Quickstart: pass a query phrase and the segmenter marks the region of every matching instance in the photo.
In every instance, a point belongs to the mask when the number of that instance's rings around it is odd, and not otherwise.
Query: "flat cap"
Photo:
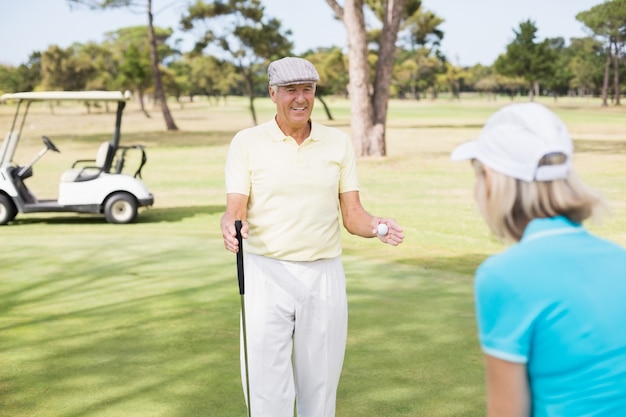
[[[316,83],[319,79],[319,75],[313,64],[306,59],[294,57],[287,57],[271,62],[268,68],[268,77],[270,86],[282,86],[296,84]]]

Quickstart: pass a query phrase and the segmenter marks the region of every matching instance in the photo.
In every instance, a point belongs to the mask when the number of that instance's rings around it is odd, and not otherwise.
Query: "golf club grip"
[[[244,275],[243,258],[243,244],[241,232],[242,224],[241,220],[235,220],[236,237],[238,241],[239,249],[236,255],[237,265],[237,270],[239,289],[240,295],[245,294]]]

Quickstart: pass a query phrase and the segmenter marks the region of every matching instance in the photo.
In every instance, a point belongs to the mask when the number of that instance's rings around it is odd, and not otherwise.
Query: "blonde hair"
[[[581,223],[590,217],[594,217],[607,207],[605,202],[595,191],[588,187],[571,171],[566,179],[550,181],[535,181],[529,182],[513,178],[493,170],[489,169],[489,191],[487,195],[487,181],[484,164],[474,158],[472,162],[476,175],[476,200],[482,215],[491,229],[499,238],[519,241],[528,223],[535,218],[544,218],[562,215],[576,223]],[[551,156],[541,161],[539,165],[550,165],[558,162],[559,158]]]

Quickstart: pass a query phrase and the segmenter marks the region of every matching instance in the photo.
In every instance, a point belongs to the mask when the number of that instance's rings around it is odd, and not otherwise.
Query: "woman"
[[[506,105],[489,119],[477,140],[460,145],[452,153],[452,160],[471,160],[476,174],[475,197],[478,206],[489,227],[500,238],[516,242],[512,247],[486,260],[476,271],[475,288],[476,311],[480,343],[486,358],[487,408],[489,417],[597,416],[608,417],[626,416],[626,252],[622,247],[590,234],[581,224],[604,205],[601,198],[578,179],[572,169],[573,144],[566,127],[556,115],[538,103]]]

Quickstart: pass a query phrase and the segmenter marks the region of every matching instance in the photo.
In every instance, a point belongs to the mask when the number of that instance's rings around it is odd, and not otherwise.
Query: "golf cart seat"
[[[112,162],[114,150],[112,144],[109,142],[103,142],[99,148],[95,160],[77,160],[72,164],[72,168],[63,173],[61,177],[61,182],[78,182],[91,180],[98,177],[103,172],[108,172]],[[76,166],[84,163],[90,163],[93,165],[88,165],[81,167]]]

